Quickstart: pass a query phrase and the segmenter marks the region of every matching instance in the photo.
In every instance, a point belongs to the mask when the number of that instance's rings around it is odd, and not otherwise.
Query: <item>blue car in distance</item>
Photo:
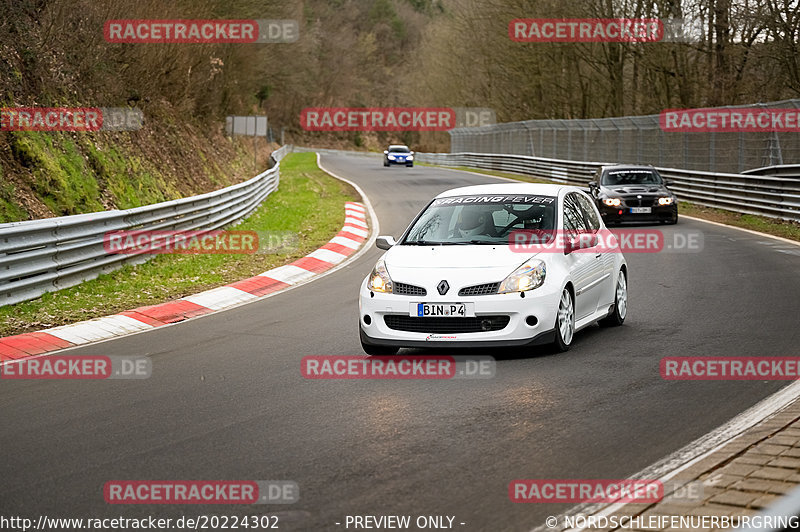
[[[408,146],[402,145],[390,145],[387,150],[384,151],[384,156],[383,165],[387,167],[394,164],[404,165],[408,167],[413,167],[414,156],[414,152],[409,149]]]

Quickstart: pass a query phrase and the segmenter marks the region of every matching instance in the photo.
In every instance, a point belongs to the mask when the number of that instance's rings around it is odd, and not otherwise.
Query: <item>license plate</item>
[[[651,207],[631,207],[629,211],[633,214],[648,214],[652,211]]]
[[[463,303],[417,303],[411,310],[411,316],[420,317],[467,317],[467,305]]]

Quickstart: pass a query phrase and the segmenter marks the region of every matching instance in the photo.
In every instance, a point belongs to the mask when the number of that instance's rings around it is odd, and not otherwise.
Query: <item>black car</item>
[[[395,164],[404,165],[412,168],[414,159],[414,152],[404,145],[390,145],[387,150],[384,151],[384,166],[389,166]]]
[[[677,198],[667,187],[670,183],[664,180],[653,166],[614,165],[601,167],[596,173],[593,181],[589,183],[590,191],[606,224],[635,221],[660,222],[670,224],[677,224],[678,216]]]

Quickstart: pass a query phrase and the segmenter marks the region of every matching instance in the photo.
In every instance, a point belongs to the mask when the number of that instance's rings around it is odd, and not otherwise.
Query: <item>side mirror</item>
[[[410,154],[413,155],[414,155],[415,152],[414,151],[410,151]]]
[[[388,154],[388,150],[384,150],[383,152],[384,154]]]
[[[376,247],[383,250],[388,250],[396,244],[396,242],[393,236],[378,236],[376,240]]]

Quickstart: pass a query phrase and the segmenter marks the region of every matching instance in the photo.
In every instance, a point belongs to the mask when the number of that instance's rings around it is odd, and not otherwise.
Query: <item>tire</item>
[[[409,164],[405,165],[408,167],[413,167],[413,163]]]
[[[574,336],[575,328],[574,299],[569,289],[566,286],[563,290],[559,303],[555,326],[555,339],[553,343],[554,348],[559,352],[565,352],[570,349]]]
[[[627,282],[625,272],[621,269],[618,274],[617,281],[615,288],[615,299],[612,313],[605,318],[598,321],[598,325],[605,327],[619,326],[622,325],[627,315]]]
[[[383,164],[384,167],[389,167],[390,165],[389,163],[385,161]]]
[[[393,346],[380,346],[376,345],[366,344],[362,341],[361,344],[362,350],[367,354],[371,356],[387,356],[396,355],[400,348]]]

